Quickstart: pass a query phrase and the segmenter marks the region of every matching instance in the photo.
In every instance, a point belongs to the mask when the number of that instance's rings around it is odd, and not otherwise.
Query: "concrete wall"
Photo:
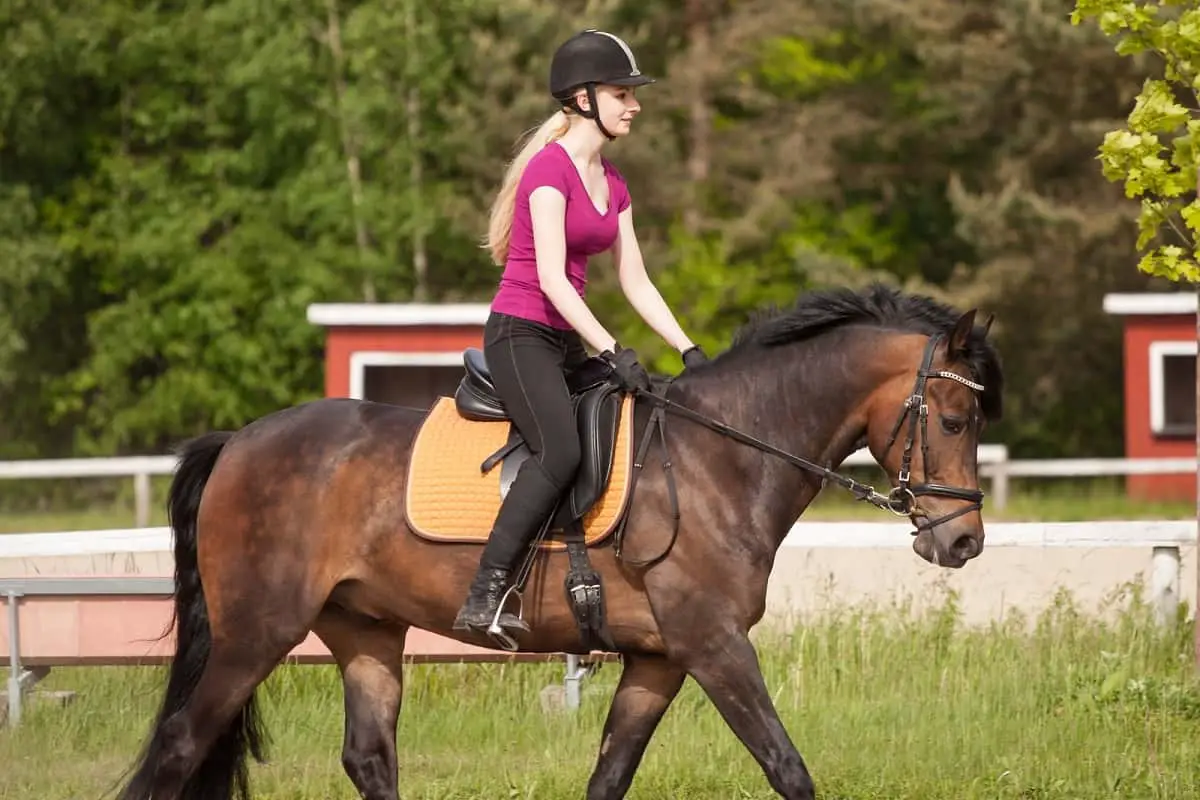
[[[910,602],[916,611],[943,604],[948,590],[954,590],[965,622],[976,625],[1003,619],[1016,609],[1032,616],[1052,605],[1060,589],[1068,589],[1076,603],[1087,612],[1103,613],[1106,599],[1128,582],[1141,582],[1149,599],[1153,568],[1152,547],[992,546],[961,570],[945,570],[928,564],[907,549],[782,548],[773,571],[768,596],[768,615],[813,614],[837,606]],[[1179,598],[1194,610],[1196,599],[1196,549],[1193,545],[1180,548],[1181,560],[1178,582]]]

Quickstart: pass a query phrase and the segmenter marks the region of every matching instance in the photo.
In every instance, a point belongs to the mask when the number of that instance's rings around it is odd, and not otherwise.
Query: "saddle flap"
[[[578,472],[570,490],[569,507],[574,520],[583,517],[604,492],[611,476],[617,433],[620,421],[623,396],[618,386],[602,381],[598,386],[581,393],[576,408],[576,421],[581,447],[581,460]]]

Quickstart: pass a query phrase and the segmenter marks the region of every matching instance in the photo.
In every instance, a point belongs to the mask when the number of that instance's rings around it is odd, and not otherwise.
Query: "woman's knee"
[[[560,488],[564,488],[575,476],[581,462],[581,448],[577,437],[573,435],[553,437],[545,443],[540,458],[543,467],[549,478],[557,484]]]

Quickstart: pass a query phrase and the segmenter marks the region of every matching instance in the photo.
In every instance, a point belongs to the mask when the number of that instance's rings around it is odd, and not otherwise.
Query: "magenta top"
[[[615,167],[606,159],[601,159],[609,189],[609,207],[602,213],[593,203],[574,164],[566,150],[556,141],[549,144],[533,156],[518,183],[507,260],[491,310],[535,321],[559,329],[570,329],[570,325],[558,312],[539,286],[529,203],[531,191],[541,186],[554,186],[566,197],[565,219],[566,271],[568,280],[582,298],[586,294],[588,257],[613,247],[618,235],[618,216],[631,202],[626,183]]]

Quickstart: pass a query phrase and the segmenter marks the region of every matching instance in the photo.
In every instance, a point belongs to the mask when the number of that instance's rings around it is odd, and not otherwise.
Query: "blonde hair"
[[[568,131],[571,121],[566,112],[560,109],[543,122],[526,140],[508,167],[500,188],[491,206],[487,234],[483,246],[491,252],[493,262],[497,265],[503,265],[507,259],[518,184],[527,165],[534,155],[550,143],[560,138]]]

